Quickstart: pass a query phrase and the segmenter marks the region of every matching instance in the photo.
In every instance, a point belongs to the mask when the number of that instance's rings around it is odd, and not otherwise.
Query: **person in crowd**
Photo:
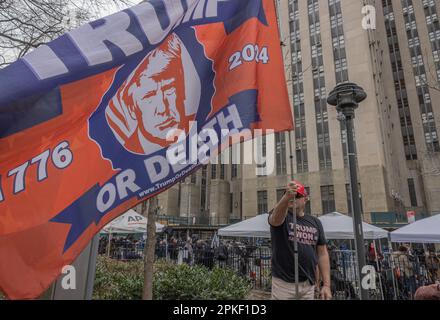
[[[176,238],[174,237],[173,236],[170,240],[169,247],[170,257],[172,261],[176,261],[178,256],[178,242]]]
[[[158,258],[161,259],[165,259],[166,257],[166,245],[165,240],[161,240],[159,241],[158,250]]]
[[[324,282],[320,292],[321,298],[327,300],[332,298],[330,278],[330,264],[323,227],[319,219],[311,215],[305,215],[304,211],[308,198],[307,192],[302,184],[297,181],[292,181],[288,185],[282,198],[270,212],[268,220],[271,232],[272,248],[272,299],[279,300],[297,299],[308,300],[313,300],[315,296],[316,268],[319,267],[319,272]],[[294,231],[298,240],[299,290],[299,297],[296,296],[294,265],[295,261],[294,246]],[[297,218],[296,230],[294,230],[293,217],[294,213]]]
[[[408,247],[401,245],[398,250],[394,255],[394,261],[396,265],[396,276],[400,281],[404,289],[405,293],[407,293],[409,297],[413,297],[416,290],[416,282],[413,263],[410,258],[410,255]]]
[[[222,242],[217,249],[216,253],[215,254],[216,257],[219,262],[220,266],[223,266],[227,264],[229,254],[229,250],[228,249],[229,243],[224,243]]]
[[[211,249],[210,242],[205,242],[203,246],[203,265],[210,269],[212,269],[214,266],[214,251],[212,247]]]
[[[183,248],[184,250],[184,257],[183,255],[184,262],[190,265],[194,264],[193,263],[193,253],[192,240],[189,236]]]
[[[376,252],[373,243],[370,243],[368,249],[368,263],[371,265],[376,265]]]
[[[435,252],[431,251],[426,258],[426,268],[427,266],[429,280],[433,283],[437,281],[440,281],[440,259],[436,256]]]
[[[106,236],[101,236],[99,242],[99,246],[98,253],[101,254],[101,255],[106,254],[107,250],[108,240],[108,235]]]

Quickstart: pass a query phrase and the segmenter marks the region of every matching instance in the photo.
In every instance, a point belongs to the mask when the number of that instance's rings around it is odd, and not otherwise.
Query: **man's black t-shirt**
[[[303,282],[308,280],[315,282],[315,272],[318,261],[316,251],[316,245],[326,245],[326,241],[323,228],[319,219],[309,215],[301,217],[297,217],[298,259],[299,263],[299,281]],[[293,222],[293,214],[290,209],[283,224],[278,227],[271,226],[272,258],[272,276],[283,280],[290,283],[295,283],[294,266]]]

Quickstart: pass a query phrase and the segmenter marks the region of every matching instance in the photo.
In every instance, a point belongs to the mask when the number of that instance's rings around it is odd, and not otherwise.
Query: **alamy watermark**
[[[251,165],[256,165],[256,175],[258,176],[274,174],[275,168],[275,130],[271,129],[256,129],[252,130],[248,129],[238,130],[221,129],[219,132],[211,128],[204,128],[198,133],[196,122],[192,122],[191,126],[193,129],[188,136],[181,130],[177,129],[169,131],[167,135],[167,141],[172,142],[171,146],[167,149],[166,158],[169,164],[173,167],[183,166],[200,163],[205,164],[229,164],[238,165],[242,164]]]
[[[362,23],[362,28],[365,30],[376,30],[376,22],[377,18],[376,13],[376,8],[372,5],[366,5],[362,7],[362,11],[361,11],[363,16]]]
[[[67,265],[62,268],[62,273],[63,275],[61,279],[61,287],[65,290],[76,290],[77,286],[76,285],[76,270],[74,266],[70,265]]]

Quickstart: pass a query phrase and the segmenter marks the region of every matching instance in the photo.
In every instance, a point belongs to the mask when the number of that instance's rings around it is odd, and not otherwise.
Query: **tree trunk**
[[[147,226],[147,237],[144,250],[144,281],[143,294],[142,296],[143,300],[153,300],[153,268],[155,255],[156,237],[156,214],[158,206],[158,201],[157,197],[153,197],[149,199],[148,208],[148,212],[147,217],[148,221]]]

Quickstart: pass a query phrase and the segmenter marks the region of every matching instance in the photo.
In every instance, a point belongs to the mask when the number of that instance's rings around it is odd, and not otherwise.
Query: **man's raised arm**
[[[287,215],[290,202],[295,199],[297,191],[297,186],[294,182],[290,182],[287,188],[285,193],[281,199],[277,204],[273,210],[269,217],[269,224],[274,227],[282,226]]]

